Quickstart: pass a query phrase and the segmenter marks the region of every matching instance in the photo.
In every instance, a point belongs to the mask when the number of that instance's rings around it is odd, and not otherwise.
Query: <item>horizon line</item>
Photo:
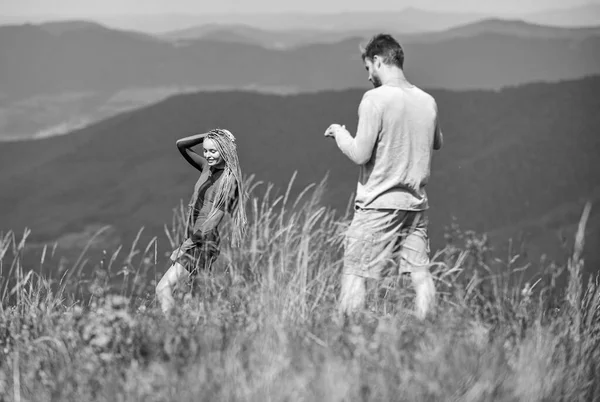
[[[409,11],[420,11],[435,14],[472,15],[492,16],[505,15],[528,15],[547,12],[573,10],[592,7],[600,7],[600,3],[590,1],[588,2],[573,6],[549,8],[543,8],[536,11],[515,12],[513,11],[498,11],[486,12],[470,10],[458,11],[443,9],[434,9],[418,6],[407,6],[400,9],[384,9],[378,10],[368,9],[356,9],[333,11],[321,10],[311,11],[305,10],[271,11],[267,10],[259,12],[253,11],[239,11],[233,12],[225,11],[193,12],[179,11],[163,13],[159,12],[109,13],[104,12],[91,14],[81,13],[37,13],[15,14],[5,14],[0,11],[0,18],[61,17],[84,17],[88,18],[99,17],[152,17],[167,16],[190,17],[215,16],[264,16],[287,15],[329,15],[352,14],[370,14],[393,13],[403,13]]]

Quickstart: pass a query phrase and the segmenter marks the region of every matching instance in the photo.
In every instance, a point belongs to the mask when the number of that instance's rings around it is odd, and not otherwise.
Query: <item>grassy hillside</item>
[[[341,235],[348,219],[338,219],[321,203],[319,187],[308,192],[298,211],[289,211],[293,199],[257,198],[256,208],[251,208],[249,234],[240,248],[232,249],[225,243],[221,258],[212,274],[203,273],[177,290],[177,308],[169,320],[163,317],[153,301],[154,284],[164,269],[157,260],[156,243],[122,243],[123,264],[116,263],[109,255],[101,261],[83,253],[81,263],[63,266],[60,252],[49,251],[33,265],[23,266],[28,239],[8,233],[0,238],[0,286],[0,397],[7,401],[201,401],[392,401],[595,401],[600,397],[600,381],[596,374],[600,368],[600,294],[596,281],[584,282],[581,277],[586,212],[577,236],[575,253],[560,265],[569,275],[565,294],[557,289],[552,266],[538,271],[535,284],[520,281],[519,264],[499,275],[490,275],[485,265],[489,262],[483,247],[459,241],[435,257],[433,269],[438,289],[437,305],[424,322],[413,317],[413,294],[406,277],[392,277],[377,286],[369,283],[368,308],[345,323],[336,312],[339,291]],[[168,229],[176,237],[181,234],[181,219]],[[93,269],[86,276],[80,271],[86,260]],[[52,275],[38,275],[44,266]]]
[[[112,118],[67,136],[22,143],[7,143],[0,146],[0,220],[2,230],[32,228],[34,240],[49,241],[63,235],[85,231],[88,225],[113,224],[118,235],[131,240],[143,225],[149,236],[159,235],[180,200],[187,202],[197,173],[180,156],[174,144],[177,138],[215,127],[229,128],[238,137],[240,158],[245,173],[283,189],[297,170],[295,192],[329,174],[324,202],[340,210],[346,207],[355,188],[358,169],[340,153],[334,143],[322,137],[325,127],[334,122],[345,124],[354,133],[362,89],[289,96],[265,95],[241,92],[200,93],[173,97],[157,104]],[[562,260],[561,237],[570,235],[585,199],[598,200],[600,165],[596,162],[600,139],[595,130],[600,124],[599,77],[556,84],[535,84],[499,91],[431,91],[438,101],[445,138],[444,150],[435,154],[429,191],[431,202],[431,230],[434,247],[442,246],[444,227],[451,224],[454,216],[463,228],[498,235],[498,248],[510,236],[528,243],[535,259],[543,252]],[[597,213],[593,209],[588,235],[594,242],[598,235]],[[599,257],[597,250],[588,250],[590,262]]]

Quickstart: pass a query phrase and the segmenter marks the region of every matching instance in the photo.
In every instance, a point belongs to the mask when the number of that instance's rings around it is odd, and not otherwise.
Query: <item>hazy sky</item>
[[[230,12],[248,13],[255,12],[259,13],[296,11],[311,12],[400,10],[405,7],[410,6],[431,10],[463,12],[506,13],[523,13],[556,8],[566,8],[589,3],[600,3],[600,0],[454,0],[379,0],[373,1],[359,0],[237,0],[94,0],[0,0],[0,15],[9,16],[21,16],[45,14],[71,16],[90,16],[111,14],[168,13],[190,13],[194,14]]]

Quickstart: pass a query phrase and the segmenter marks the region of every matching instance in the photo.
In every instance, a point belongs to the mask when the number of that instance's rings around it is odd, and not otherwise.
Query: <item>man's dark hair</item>
[[[372,61],[375,56],[380,56],[385,64],[394,65],[400,68],[403,68],[404,58],[404,52],[400,44],[389,34],[378,34],[371,39],[362,51],[362,57],[363,61],[366,59]]]

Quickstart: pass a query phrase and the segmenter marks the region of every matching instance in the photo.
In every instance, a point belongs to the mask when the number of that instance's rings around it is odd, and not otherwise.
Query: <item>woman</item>
[[[246,193],[243,183],[234,136],[228,130],[214,129],[207,133],[188,136],[177,141],[177,146],[185,160],[201,172],[192,196],[185,230],[187,238],[170,256],[172,264],[156,287],[156,294],[163,313],[168,314],[174,306],[175,302],[172,294],[173,288],[180,280],[188,275],[197,273],[198,269],[210,269],[219,254],[220,237],[217,229],[227,211],[231,214],[233,222],[232,239],[235,245],[240,243],[246,224],[245,203]],[[203,157],[192,150],[193,146],[203,143]]]

